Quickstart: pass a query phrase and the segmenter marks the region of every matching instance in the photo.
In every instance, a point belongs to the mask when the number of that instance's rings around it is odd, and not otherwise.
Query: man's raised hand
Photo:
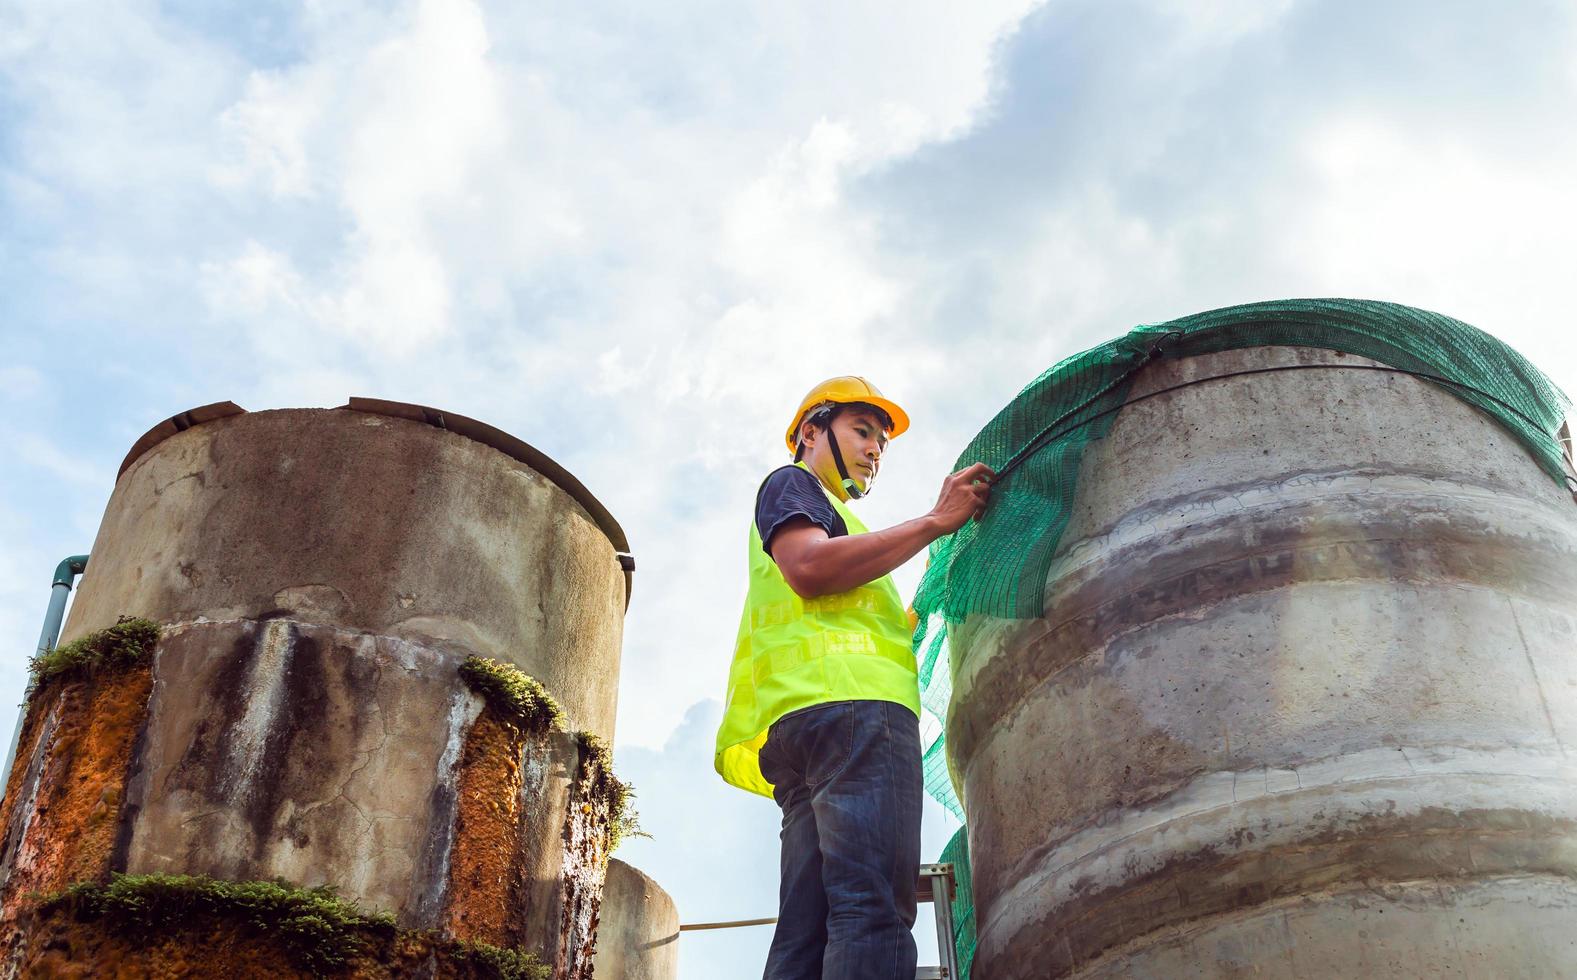
[[[983,463],[976,463],[945,478],[939,499],[931,513],[945,533],[951,533],[962,527],[971,518],[982,512],[989,498],[990,483],[995,477],[995,472]]]

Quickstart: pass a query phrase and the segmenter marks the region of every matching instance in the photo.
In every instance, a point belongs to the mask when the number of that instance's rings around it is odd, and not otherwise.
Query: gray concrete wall
[[[530,468],[479,442],[418,422],[344,409],[249,412],[205,422],[160,441],[134,462],[117,481],[62,637],[62,643],[112,623],[123,613],[165,622],[283,619],[357,630],[409,641],[433,650],[479,654],[515,664],[545,684],[564,706],[573,725],[612,740],[626,585],[611,542],[579,504]]]
[[[454,833],[457,766],[465,733],[483,706],[458,678],[459,657],[403,640],[280,619],[200,623],[171,628],[159,642],[147,720],[133,756],[114,867],[133,873],[189,873],[233,880],[281,878],[305,886],[332,885],[369,908],[395,911],[406,925],[436,927],[443,909]]]
[[[1130,406],[1084,457],[1077,503],[1047,589],[1045,618],[1029,622],[971,621],[952,635],[959,668],[947,736],[969,820],[980,938],[975,974],[983,980],[1061,976],[1420,976],[1460,969],[1471,975],[1533,976],[1576,973],[1577,778],[1569,755],[1577,746],[1577,506],[1497,424],[1458,399],[1416,378],[1362,371],[1315,370],[1211,381]],[[1135,395],[1187,380],[1280,363],[1373,363],[1314,349],[1256,348],[1153,365],[1136,381]]]
[[[678,980],[679,915],[671,898],[656,882],[637,869],[617,859],[612,859],[609,863],[603,894],[593,966],[597,980]]]

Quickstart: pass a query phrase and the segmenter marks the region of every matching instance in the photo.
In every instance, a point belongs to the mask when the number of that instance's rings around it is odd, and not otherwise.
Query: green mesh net
[[[1028,620],[1042,615],[1046,584],[1072,505],[1084,446],[1107,434],[1139,370],[1152,362],[1255,346],[1305,346],[1362,356],[1436,384],[1489,414],[1519,440],[1550,477],[1576,490],[1565,463],[1562,433],[1569,401],[1557,387],[1519,353],[1475,327],[1443,315],[1391,303],[1335,299],[1259,302],[1201,313],[1165,323],[1139,326],[1122,337],[1064,359],[1031,383],[972,440],[954,469],[982,461],[1000,474],[983,518],[934,543],[913,606],[920,619],[914,640],[924,707],[935,721],[926,728],[938,732],[924,753],[926,790],[961,820],[965,818],[949,770],[942,736],[957,663],[949,662],[948,629],[974,615]],[[941,859],[955,861],[959,887],[955,913],[959,958],[964,978],[974,954],[974,910],[969,888],[967,838],[962,829]]]
[[[942,863],[952,863],[954,867],[955,887],[952,906],[953,928],[953,941],[956,949],[959,978],[969,978],[976,945],[976,928],[975,909],[972,892],[967,828],[960,828],[946,846],[938,861]]]

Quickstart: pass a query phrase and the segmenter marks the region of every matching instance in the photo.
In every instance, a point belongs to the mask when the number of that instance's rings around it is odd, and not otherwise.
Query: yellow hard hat
[[[791,453],[797,449],[796,436],[808,413],[817,406],[829,403],[838,404],[864,403],[872,405],[886,412],[892,420],[892,426],[888,433],[891,438],[900,435],[910,426],[907,414],[899,405],[884,397],[868,380],[854,376],[842,376],[829,379],[817,385],[805,396],[786,433],[786,442]]]

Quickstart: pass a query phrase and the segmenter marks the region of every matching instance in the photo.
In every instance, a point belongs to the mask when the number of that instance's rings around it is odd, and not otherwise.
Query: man
[[[912,624],[889,573],[940,536],[956,530],[985,507],[992,472],[980,463],[947,477],[937,505],[923,517],[870,533],[845,504],[869,493],[889,438],[908,428],[907,414],[862,378],[840,377],[819,384],[805,397],[785,436],[795,462],[771,472],[758,491],[749,549],[749,587],[730,674],[725,715],[717,736],[716,769],[730,783],[773,798],[782,809],[780,913],[765,971],[767,980],[913,980],[917,956],[910,930],[915,918],[922,792],[917,671],[910,645]]]

